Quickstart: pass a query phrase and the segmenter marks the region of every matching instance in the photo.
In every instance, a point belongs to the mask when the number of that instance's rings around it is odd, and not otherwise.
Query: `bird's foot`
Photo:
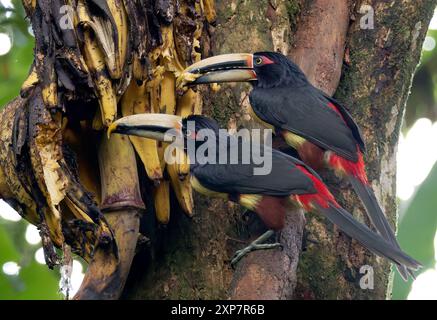
[[[278,243],[268,244],[262,243],[264,242],[270,238],[275,233],[272,231],[268,231],[260,237],[245,248],[236,252],[233,257],[231,261],[231,264],[232,268],[235,268],[236,264],[245,256],[251,252],[261,250],[269,250],[283,247],[282,244]]]

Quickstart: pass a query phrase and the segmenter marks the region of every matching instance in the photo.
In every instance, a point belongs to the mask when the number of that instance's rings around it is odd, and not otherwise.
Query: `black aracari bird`
[[[251,112],[254,119],[273,129],[277,135],[281,135],[289,145],[295,149],[301,159],[315,170],[320,169],[324,166],[333,169],[337,176],[347,178],[362,201],[373,224],[381,235],[394,246],[400,249],[394,232],[386,218],[382,209],[378,202],[367,177],[363,157],[365,150],[365,143],[358,126],[348,111],[337,101],[312,85],[298,66],[282,54],[273,52],[261,52],[253,54],[229,54],[212,57],[201,61],[189,67],[186,71],[192,73],[200,75],[192,84],[201,84],[231,82],[250,82],[253,86],[250,96]],[[406,280],[409,275],[414,276],[407,268],[397,266],[401,276]]]
[[[246,254],[254,250],[276,248],[281,244],[262,244],[265,240],[284,227],[286,213],[289,206],[298,206],[307,211],[316,211],[321,213],[348,235],[375,253],[388,259],[398,265],[404,265],[409,269],[416,270],[420,267],[419,263],[361,223],[338,204],[317,173],[301,161],[264,145],[252,142],[252,155],[248,159],[243,147],[247,142],[228,134],[220,135],[217,121],[201,116],[192,116],[185,119],[176,116],[159,114],[142,114],[127,117],[117,121],[108,129],[108,135],[116,133],[154,139],[168,142],[168,137],[185,142],[180,146],[189,155],[191,162],[191,184],[196,191],[207,196],[218,197],[235,202],[256,213],[270,230],[247,247],[237,252],[230,264],[234,265]],[[271,171],[267,171],[262,175],[257,175],[255,169],[262,167],[255,159],[253,150],[259,150],[258,154],[271,157]],[[206,149],[208,161],[200,162],[197,153],[200,148]],[[191,145],[195,147],[194,160],[187,149]],[[211,134],[199,136],[203,130],[209,130]],[[225,152],[227,162],[220,157],[220,152]],[[234,163],[230,164],[229,159],[233,155]],[[208,148],[204,148],[206,143],[209,143]]]

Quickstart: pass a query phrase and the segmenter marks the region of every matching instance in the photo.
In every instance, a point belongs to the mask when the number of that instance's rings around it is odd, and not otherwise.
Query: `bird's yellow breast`
[[[209,189],[205,187],[199,182],[197,178],[192,175],[191,178],[191,184],[194,190],[203,195],[210,197],[221,198],[229,201],[229,195],[225,193],[216,192]],[[238,203],[244,207],[250,210],[254,210],[262,199],[262,195],[254,195],[240,195]]]
[[[228,194],[224,193],[222,193],[210,190],[202,185],[194,175],[191,175],[191,184],[194,190],[203,195],[210,197],[222,198],[223,199],[228,200]]]
[[[240,195],[239,202],[240,205],[250,210],[255,211],[258,205],[262,200],[262,196],[260,195],[256,195],[250,194],[252,195]]]
[[[283,136],[288,145],[289,145],[297,150],[306,142],[306,139],[289,131],[284,131],[283,134]]]

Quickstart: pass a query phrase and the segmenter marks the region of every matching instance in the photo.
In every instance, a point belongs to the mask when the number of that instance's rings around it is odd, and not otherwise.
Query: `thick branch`
[[[347,34],[350,18],[350,0],[331,1],[333,0],[317,0],[315,1],[305,1],[300,18],[294,40],[293,48],[290,53],[290,56],[298,66],[299,65],[313,84],[327,93],[332,94],[336,91],[341,75]]]
[[[366,141],[367,151],[365,158],[368,176],[375,192],[389,220],[394,224],[396,220],[396,194],[395,190],[396,172],[396,151],[405,103],[408,96],[412,77],[419,60],[422,44],[436,1],[399,1],[389,2],[375,1],[357,1],[353,13],[355,19],[349,28],[345,61],[342,78],[336,96],[350,111],[362,129]],[[390,295],[389,283],[390,279],[390,270],[388,262],[375,256],[360,245],[341,234],[337,229],[325,225],[317,215],[308,215],[307,220],[307,232],[312,241],[308,244],[306,252],[301,257],[296,298],[339,299],[383,299]],[[370,225],[370,223],[360,202],[348,185],[335,178],[324,176],[325,180],[340,203],[358,219]],[[361,277],[360,268],[367,265],[373,267],[375,278],[375,290],[362,290],[359,285]],[[361,4],[371,5],[364,12],[374,11],[374,27],[366,30],[363,26],[364,13],[360,13]]]

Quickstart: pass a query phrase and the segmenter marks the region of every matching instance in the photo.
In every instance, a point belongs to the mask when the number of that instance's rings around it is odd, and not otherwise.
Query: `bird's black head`
[[[306,76],[296,64],[280,53],[274,52],[258,52],[253,55],[253,69],[256,74],[256,81],[253,83],[255,87],[268,88],[302,84],[307,82]]]
[[[219,137],[219,126],[217,122],[213,119],[204,116],[198,115],[192,115],[182,120],[182,132],[185,139],[198,140],[199,131],[200,133],[203,129],[203,133],[206,137],[200,141],[196,141],[196,145],[202,144],[210,138],[208,137]],[[187,143],[184,144],[187,145]]]
[[[297,65],[288,58],[280,53],[274,52],[258,52],[254,54],[228,54],[211,57],[194,64],[187,69],[186,72],[202,75],[193,82],[193,84],[222,83],[225,82],[251,82],[255,87],[264,88],[269,88],[294,85],[297,86],[308,83],[305,75]]]
[[[186,131],[188,127],[190,122],[195,128],[196,132],[197,132],[204,129],[209,129],[213,131],[218,133],[219,129],[219,126],[217,122],[213,119],[205,116],[199,115],[191,115],[182,120],[183,127],[183,131]]]

